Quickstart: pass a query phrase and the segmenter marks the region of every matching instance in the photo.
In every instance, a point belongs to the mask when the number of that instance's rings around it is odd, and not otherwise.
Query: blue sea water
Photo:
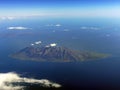
[[[0,22],[0,73],[12,72],[16,72],[26,77],[30,77],[39,79],[43,79],[44,78],[59,83],[65,88],[70,88],[74,90],[78,89],[79,90],[111,90],[119,90],[120,88],[120,69],[119,71],[120,65],[120,29],[119,22],[115,21],[105,20],[93,20],[87,19],[89,20],[79,19],[24,19],[22,20],[15,20],[9,21],[5,20]],[[28,46],[32,43],[39,40],[43,42],[43,44],[56,43],[60,46],[65,46],[74,49],[84,51],[89,51],[105,53],[110,54],[110,57],[98,60],[89,61],[83,62],[71,62],[67,63],[49,62],[41,62],[18,60],[9,57],[9,55],[20,50],[21,49]],[[11,27],[16,27],[18,26],[27,27],[32,29],[24,30],[9,30],[6,28]],[[57,27],[56,24],[60,24],[62,26]]]

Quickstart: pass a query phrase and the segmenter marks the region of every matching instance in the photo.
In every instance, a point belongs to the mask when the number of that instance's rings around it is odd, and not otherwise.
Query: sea
[[[18,74],[22,77],[38,79],[46,79],[56,83],[58,83],[62,86],[60,90],[120,90],[120,21],[115,19],[93,18],[42,18],[34,17],[36,18],[31,17],[33,18],[25,18],[21,19],[21,18],[11,20],[5,19],[7,20],[0,20],[0,74],[3,73],[5,74],[10,72],[14,72]],[[109,57],[96,60],[87,61],[81,62],[42,62],[26,60],[19,60],[11,58],[10,55],[22,49],[31,45],[38,41],[39,41],[43,42],[39,45],[47,45],[53,43],[57,43],[58,46],[63,46],[76,50],[85,51],[89,51],[102,53],[109,54]],[[42,90],[40,89],[35,89],[38,90]]]

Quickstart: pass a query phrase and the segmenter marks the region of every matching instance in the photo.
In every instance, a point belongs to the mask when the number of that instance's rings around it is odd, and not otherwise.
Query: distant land
[[[11,55],[9,55],[13,58],[22,60],[26,60],[41,61],[56,62],[70,62],[83,61],[94,60],[107,57],[109,55],[100,53],[92,52],[86,52],[74,50],[64,47],[54,45],[54,44],[49,45],[51,46],[30,46],[23,49]]]

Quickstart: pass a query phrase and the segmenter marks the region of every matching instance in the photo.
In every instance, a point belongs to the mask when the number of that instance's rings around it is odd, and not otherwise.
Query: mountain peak
[[[86,52],[82,52],[74,50],[64,47],[56,46],[54,43],[53,45],[46,47],[47,46],[33,47],[34,46],[27,47],[23,49],[18,52],[11,55],[14,58],[24,60],[29,60],[42,61],[57,62],[69,62],[78,61],[82,61],[90,59],[96,59],[105,57],[105,55],[103,54],[96,53]]]

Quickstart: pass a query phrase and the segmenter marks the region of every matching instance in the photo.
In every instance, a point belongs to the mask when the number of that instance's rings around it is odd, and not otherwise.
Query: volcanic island
[[[103,58],[105,58],[109,55],[106,54],[93,52],[83,51],[74,50],[66,47],[58,46],[54,43],[52,44],[50,44],[46,46],[34,46],[34,45],[26,47],[15,53],[14,53],[11,55],[10,56],[15,59],[24,60],[42,61],[51,62],[69,62],[84,61],[95,60]]]

